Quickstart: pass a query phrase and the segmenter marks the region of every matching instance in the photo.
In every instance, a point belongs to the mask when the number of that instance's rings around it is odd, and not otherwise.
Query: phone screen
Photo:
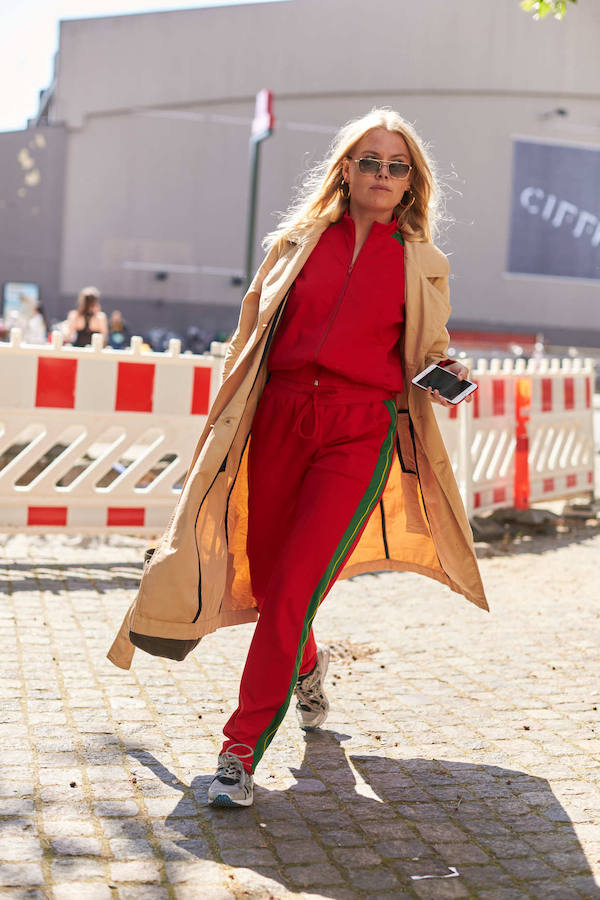
[[[465,379],[461,381],[452,373],[440,367],[437,366],[428,373],[416,380],[420,386],[426,388],[430,387],[434,390],[438,390],[441,396],[451,401],[464,392],[471,383]]]

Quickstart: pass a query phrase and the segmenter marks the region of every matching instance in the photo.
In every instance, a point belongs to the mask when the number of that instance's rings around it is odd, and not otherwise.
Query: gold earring
[[[415,195],[413,193],[409,188],[404,193],[399,205],[400,205],[402,209],[406,210],[410,208],[414,203],[416,199]],[[402,202],[407,193],[409,194],[411,199],[407,204]]]
[[[341,194],[344,199],[349,199],[350,195],[350,188],[349,184],[345,180],[343,176],[341,182],[339,189]]]

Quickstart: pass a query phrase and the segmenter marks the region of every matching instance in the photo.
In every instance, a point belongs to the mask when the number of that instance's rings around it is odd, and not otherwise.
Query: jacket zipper
[[[353,270],[364,247],[361,247],[354,262],[351,262],[347,270],[343,285],[334,309],[331,315],[326,328],[315,352],[314,361],[315,365],[318,364],[318,356],[336,318],[340,307],[347,289],[348,284]],[[315,385],[318,385],[318,380],[315,380]]]

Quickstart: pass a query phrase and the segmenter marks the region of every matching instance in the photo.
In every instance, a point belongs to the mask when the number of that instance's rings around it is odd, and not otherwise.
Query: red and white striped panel
[[[87,529],[95,531],[103,531],[110,528],[121,529],[160,531],[166,527],[172,509],[167,506],[140,506],[59,505],[55,502],[37,500],[28,505],[0,505],[0,522],[5,530],[23,530],[29,528],[83,531]]]
[[[472,395],[471,411],[474,419],[483,418],[512,416],[514,412],[514,383],[512,379],[500,376],[494,376],[487,373],[480,377],[473,375],[473,379],[478,384],[478,388]],[[448,409],[447,414],[450,419],[458,419],[459,411],[465,401]]]
[[[92,413],[113,412],[133,412],[154,413],[171,416],[206,415],[218,381],[214,360],[192,364],[186,359],[144,360],[141,356],[134,360],[119,360],[107,354],[84,356],[80,353],[71,356],[68,350],[48,353],[14,353],[0,357],[0,407],[27,409],[73,409]],[[2,370],[8,365],[5,378]]]
[[[589,470],[534,479],[532,479],[530,497],[532,502],[537,502],[547,499],[567,497],[571,495],[593,491],[594,483],[594,472]]]
[[[536,415],[542,413],[558,413],[591,409],[592,399],[592,375],[580,373],[571,375],[560,373],[558,374],[538,374],[532,378],[532,390],[531,413]]]
[[[514,393],[514,378],[499,370],[493,371],[472,372],[472,378],[478,385],[471,403],[462,402],[458,406],[447,409],[436,406],[436,411],[442,436],[469,515],[511,505],[513,501],[515,404]],[[465,453],[469,454],[469,459],[464,458]]]
[[[475,420],[483,418],[509,417],[514,420],[514,382],[512,377],[504,377],[500,375],[487,374],[482,377],[473,376],[479,386],[473,395],[473,416]]]
[[[485,488],[473,491],[473,510],[479,512],[484,511],[488,511],[493,509],[511,506],[513,502],[512,491],[507,485]]]

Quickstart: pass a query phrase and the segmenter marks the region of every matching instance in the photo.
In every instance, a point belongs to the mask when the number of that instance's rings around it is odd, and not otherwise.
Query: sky
[[[28,119],[37,112],[39,91],[49,86],[53,72],[53,60],[58,44],[59,21],[63,19],[84,18],[99,16],[228,5],[258,1],[254,0],[217,0],[188,2],[181,0],[177,2],[144,0],[0,0],[0,131],[24,130]],[[276,2],[276,0],[259,0],[259,2]]]

